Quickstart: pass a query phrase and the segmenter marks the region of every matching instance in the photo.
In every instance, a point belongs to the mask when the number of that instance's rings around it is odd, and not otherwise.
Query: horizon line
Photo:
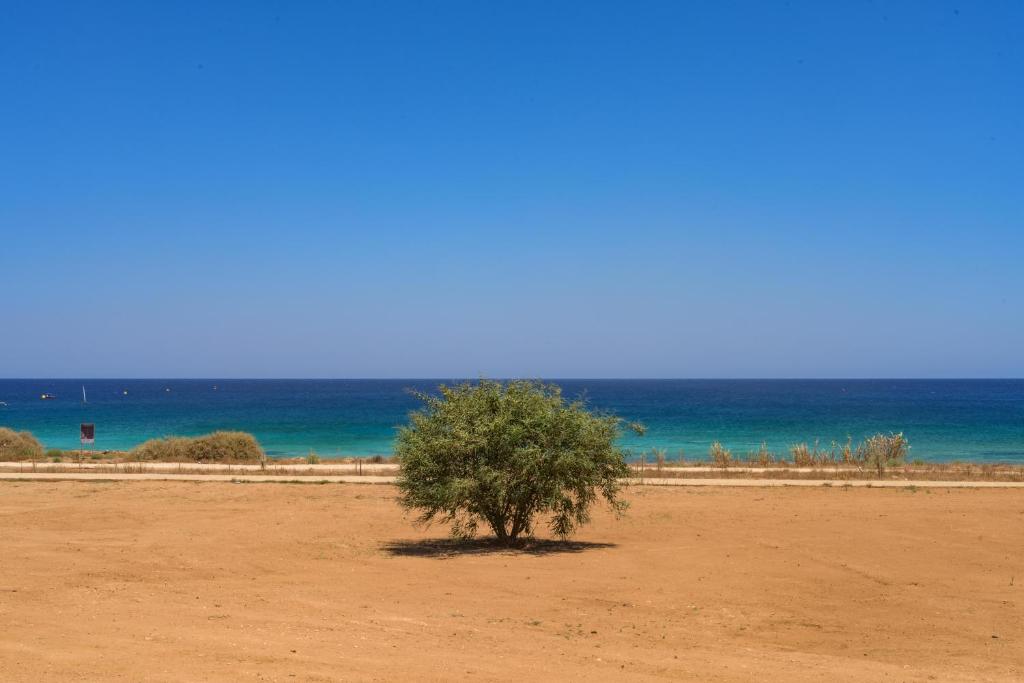
[[[916,377],[910,376],[843,377],[839,376],[823,377],[711,377],[607,377],[585,376],[548,377],[538,376],[511,376],[507,377],[469,376],[351,377],[228,377],[206,376],[175,377],[143,376],[110,377],[92,376],[60,376],[56,377],[0,377],[0,381],[167,381],[380,381],[474,381],[484,379],[498,381],[529,380],[534,381],[1024,381],[1024,377],[1008,376],[948,376]]]

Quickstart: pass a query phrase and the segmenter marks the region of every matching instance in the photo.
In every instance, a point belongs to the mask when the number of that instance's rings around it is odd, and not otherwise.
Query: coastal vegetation
[[[793,444],[789,449],[789,458],[771,451],[763,441],[756,451],[749,451],[742,460],[733,456],[732,451],[717,440],[711,443],[705,463],[698,460],[686,463],[681,451],[677,467],[708,465],[724,468],[734,466],[743,461],[747,467],[786,467],[791,466],[804,468],[848,466],[860,470],[871,468],[880,476],[884,474],[887,468],[903,465],[910,447],[907,438],[901,433],[883,434],[879,433],[869,437],[854,447],[851,437],[843,444],[832,443],[829,448],[823,448],[816,440],[812,445],[805,442]],[[665,451],[655,448],[650,452],[661,470],[666,464]],[[916,459],[913,464],[922,467],[927,464],[924,460]]]
[[[902,433],[883,434],[879,433],[869,437],[855,447],[849,437],[846,443],[840,446],[833,442],[829,449],[820,448],[817,441],[812,447],[805,443],[794,444],[790,449],[793,464],[798,467],[832,466],[845,465],[860,469],[869,468],[875,469],[879,476],[883,475],[886,468],[903,464],[909,449],[909,443]]]
[[[789,449],[790,459],[770,450],[764,441],[756,451],[748,451],[743,461],[733,457],[731,450],[718,441],[712,442],[706,460],[686,462],[681,455],[676,465],[666,467],[665,451],[656,447],[649,452],[656,464],[655,471],[670,476],[675,472],[684,472],[688,469],[711,466],[724,469],[735,468],[742,462],[744,468],[768,469],[779,473],[788,472],[790,467],[811,470],[826,468],[850,475],[858,473],[881,477],[890,469],[907,465],[907,457],[910,447],[908,440],[902,433],[881,434],[877,433],[854,446],[851,437],[842,445],[833,442],[830,448],[821,448],[818,442],[793,444]],[[950,463],[927,462],[919,458],[910,463],[910,470],[948,471]],[[630,467],[646,473],[646,455]],[[995,463],[981,463],[974,467],[984,470],[999,466]],[[967,473],[972,471],[967,464]]]
[[[488,526],[500,542],[511,545],[521,538],[532,536],[539,516],[547,517],[549,530],[563,540],[590,520],[590,507],[602,497],[617,515],[628,506],[620,497],[621,479],[630,474],[622,451],[615,445],[624,423],[617,417],[593,413],[580,401],[566,402],[558,386],[526,381],[499,382],[485,381],[440,387],[440,395],[417,394],[425,406],[410,415],[410,422],[399,431],[395,448],[401,465],[398,483],[402,507],[418,513],[418,521],[425,524],[437,521],[451,525],[451,534],[457,538],[472,538],[482,524]]]
[[[221,463],[256,463],[265,464],[267,459],[265,453],[254,436],[246,432],[232,431],[219,431],[211,434],[197,437],[172,437],[149,440],[134,448],[130,453],[131,459],[139,461]]]
[[[758,450],[747,453],[747,460],[748,464],[761,467],[766,467],[770,466],[776,462],[777,457],[773,452],[769,450],[766,443],[762,442]]]
[[[35,460],[40,459],[44,453],[42,445],[30,432],[24,431],[19,432],[5,427],[0,427],[0,461],[12,461]]]
[[[730,450],[725,448],[720,442],[716,441],[711,444],[709,451],[709,458],[717,467],[728,468],[732,463],[732,454]]]
[[[668,452],[657,447],[628,465],[627,479],[657,477],[690,479],[713,478],[866,481],[1024,481],[1024,467],[1012,463],[912,460],[906,459],[910,446],[902,433],[877,434],[856,445],[850,440],[824,449],[818,445],[794,444],[788,456],[770,450],[766,443],[738,458],[719,442],[718,464],[712,454],[688,461],[680,450],[670,461]],[[41,455],[33,434],[0,427],[0,458],[23,472],[80,472],[84,463],[89,472],[119,474],[170,472],[181,474],[232,473],[237,465],[256,466],[268,474],[308,477],[347,475],[396,476],[400,474],[398,456],[323,458],[311,451],[306,457],[267,458],[252,437],[243,434],[241,447],[222,433],[196,439],[157,439],[131,451],[92,451],[48,449]],[[209,442],[228,442],[224,448],[212,449]],[[210,464],[223,465],[223,470],[209,469]],[[199,463],[205,467],[190,467],[188,463]]]
[[[902,433],[888,435],[878,434],[869,438],[856,450],[856,458],[865,465],[876,469],[878,476],[882,476],[886,468],[899,465],[904,462],[910,446]]]

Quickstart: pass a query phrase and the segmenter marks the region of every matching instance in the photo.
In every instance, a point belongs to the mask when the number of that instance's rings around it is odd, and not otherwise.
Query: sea
[[[974,461],[1024,463],[1024,380],[553,380],[567,397],[583,399],[592,407],[647,426],[646,435],[624,434],[620,443],[632,459],[655,448],[666,450],[669,458],[703,459],[713,441],[718,441],[741,457],[765,443],[772,451],[785,453],[793,443],[818,443],[825,448],[878,433],[903,432],[911,444],[910,458],[928,461]],[[420,404],[414,392],[435,392],[438,385],[460,380],[411,380],[66,379],[0,379],[0,426],[33,432],[47,448],[78,449],[80,423],[95,423],[95,450],[126,450],[148,439],[174,435],[198,435],[218,430],[241,430],[253,433],[271,456],[302,456],[314,452],[323,458],[391,454],[396,430]]]

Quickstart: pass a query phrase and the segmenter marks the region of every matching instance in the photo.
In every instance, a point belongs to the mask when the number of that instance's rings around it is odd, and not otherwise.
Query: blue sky
[[[408,2],[41,2],[5,2],[0,38],[0,376],[217,377],[949,377],[1024,376],[1024,6],[1017,2],[639,2]]]

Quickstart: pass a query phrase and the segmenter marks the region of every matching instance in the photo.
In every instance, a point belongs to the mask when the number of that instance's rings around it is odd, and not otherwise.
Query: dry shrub
[[[819,447],[819,442],[816,440],[812,448],[805,443],[795,444],[790,448],[790,452],[793,457],[794,465],[800,467],[810,467],[827,465],[836,463],[838,459],[835,442],[833,442],[831,450],[826,450]]]
[[[716,441],[711,444],[709,452],[710,460],[717,466],[724,468],[729,467],[732,463],[732,455],[730,450],[725,448],[720,442]]]
[[[130,457],[136,461],[150,461],[179,462],[189,460],[188,449],[192,439],[180,437],[170,437],[166,438],[149,440],[137,446],[130,451]]]
[[[886,467],[902,465],[905,461],[909,446],[908,442],[902,433],[889,434],[891,435],[877,434],[868,438],[858,446],[855,455],[858,462],[866,466],[875,468],[879,476],[883,475]]]
[[[765,467],[772,465],[776,462],[776,455],[768,449],[766,443],[762,442],[758,450],[754,451],[748,453],[747,459],[750,464]]]
[[[791,446],[790,451],[795,466],[800,467],[809,467],[813,464],[814,460],[810,449],[806,443],[801,443]]]
[[[141,444],[131,451],[132,459],[139,461],[186,462],[236,463],[256,463],[265,464],[266,456],[256,439],[249,433],[220,431],[212,434],[196,437],[173,437],[162,439],[154,439]]]
[[[854,456],[854,452],[852,448],[852,437],[848,436],[847,441],[841,448],[840,455],[842,464],[853,464],[855,460]]]
[[[667,452],[663,449],[658,449],[656,448],[651,450],[656,463],[656,467],[659,472],[665,465],[667,458]]]
[[[0,461],[17,461],[41,459],[44,453],[42,445],[31,433],[26,431],[19,432],[0,426]]]

